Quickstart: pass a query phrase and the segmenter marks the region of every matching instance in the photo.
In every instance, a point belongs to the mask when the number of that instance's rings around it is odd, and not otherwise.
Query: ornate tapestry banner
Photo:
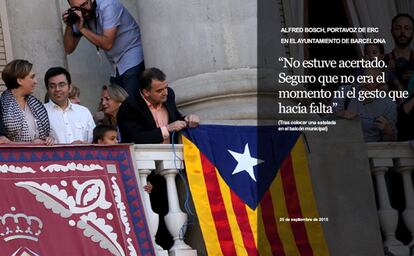
[[[53,147],[0,147],[0,193],[2,197],[0,204],[0,247],[1,255],[11,255],[15,256],[30,255],[76,256],[109,255],[125,256],[142,255],[155,255],[141,200],[134,169],[130,146],[125,145],[117,146],[75,146]]]

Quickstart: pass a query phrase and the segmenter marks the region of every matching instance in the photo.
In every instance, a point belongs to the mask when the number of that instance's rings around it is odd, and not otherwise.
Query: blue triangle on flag
[[[215,125],[201,125],[196,128],[188,129],[183,134],[194,143],[216,168],[226,183],[251,209],[255,209],[274,180],[281,165],[290,152],[300,135],[300,132],[279,132],[276,126],[237,126]]]

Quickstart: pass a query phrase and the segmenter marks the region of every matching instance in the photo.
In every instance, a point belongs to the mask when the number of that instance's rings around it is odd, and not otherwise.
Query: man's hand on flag
[[[188,124],[184,121],[178,120],[176,121],[171,123],[167,125],[167,128],[168,132],[179,131],[180,131],[186,127],[187,125]]]
[[[192,115],[185,116],[184,120],[185,120],[188,126],[188,127],[193,128],[198,126],[200,121],[199,117],[197,115],[191,114]]]

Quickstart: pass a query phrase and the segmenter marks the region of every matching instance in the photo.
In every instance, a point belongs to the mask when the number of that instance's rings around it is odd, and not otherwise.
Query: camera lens
[[[71,25],[72,25],[77,22],[80,18],[75,12],[75,10],[71,8],[72,9],[68,9],[68,14],[66,20],[67,23]]]

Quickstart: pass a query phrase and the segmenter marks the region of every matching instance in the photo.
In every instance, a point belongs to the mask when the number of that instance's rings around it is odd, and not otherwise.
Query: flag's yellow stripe
[[[194,144],[183,136],[182,135],[184,147],[184,157],[186,161],[187,176],[194,203],[198,217],[206,248],[208,255],[222,255],[222,253],[213,218],[210,207],[205,181],[204,179],[199,150]]]
[[[290,222],[280,219],[289,217],[288,212],[286,205],[285,196],[282,182],[280,173],[280,169],[276,178],[273,182],[270,188],[271,195],[273,206],[275,211],[275,215],[278,232],[286,254],[290,256],[300,255],[299,251],[296,245],[296,243],[291,227]]]
[[[217,176],[223,200],[225,205],[225,209],[227,214],[230,227],[236,251],[238,256],[244,255],[248,255],[244,245],[243,239],[233,208],[231,197],[230,190],[228,186],[222,178],[216,169]]]
[[[303,217],[306,218],[319,218],[319,214],[317,208],[308,167],[307,157],[303,138],[300,137],[291,152],[292,156],[292,162],[298,195]],[[319,256],[329,255],[329,251],[325,240],[321,222],[317,221],[309,221],[305,222],[305,225],[310,245],[312,247],[314,254]]]
[[[258,229],[258,208],[255,209],[257,210],[252,210],[251,208],[246,205],[247,206],[245,206],[249,221],[251,229],[252,229],[253,235],[255,241],[256,249],[258,246],[257,239],[258,233],[257,235]]]

